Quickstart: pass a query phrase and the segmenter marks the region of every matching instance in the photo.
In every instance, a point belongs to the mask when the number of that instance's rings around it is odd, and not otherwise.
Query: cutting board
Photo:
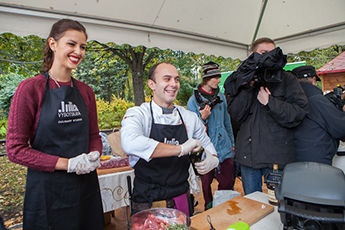
[[[221,204],[191,218],[191,225],[188,230],[210,230],[210,225],[207,220],[207,215],[211,216],[211,222],[213,226],[216,230],[224,230],[233,224],[237,222],[244,222],[250,225],[255,223],[270,213],[274,211],[274,207],[273,206],[249,199],[241,196],[238,196]]]
[[[111,173],[120,172],[129,170],[133,169],[129,166],[126,166],[124,167],[111,168],[107,169],[97,169],[97,174],[100,175]]]

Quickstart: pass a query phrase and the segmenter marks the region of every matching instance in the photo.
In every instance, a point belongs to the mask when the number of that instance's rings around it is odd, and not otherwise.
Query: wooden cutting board
[[[106,169],[97,169],[97,175],[101,175],[111,173],[120,172],[129,170],[133,169],[129,166],[125,166],[125,167],[112,168]]]
[[[233,224],[240,222],[244,222],[251,226],[251,225],[255,223],[270,213],[274,211],[274,207],[273,206],[249,199],[241,196],[238,196],[206,211],[191,218],[191,225],[188,230],[210,230],[210,225],[207,220],[207,215],[211,216],[211,222],[213,226],[216,230],[224,230]],[[264,204],[265,208],[262,208]]]

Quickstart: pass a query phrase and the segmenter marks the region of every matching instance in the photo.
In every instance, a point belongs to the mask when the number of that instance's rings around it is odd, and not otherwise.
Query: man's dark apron
[[[23,224],[24,230],[43,230],[47,229],[52,230],[64,230],[68,229],[73,230],[101,230],[104,226],[104,219],[97,175],[96,171],[91,172],[90,174],[80,175],[63,171],[46,172],[28,169],[24,207],[24,215]],[[32,148],[48,154],[66,158],[71,158],[83,153],[89,153],[89,119],[86,105],[74,81],[72,80],[74,87],[64,86],[54,89],[49,89],[49,78],[46,72],[47,81],[39,120]]]
[[[154,158],[147,162],[141,158],[134,167],[135,173],[133,195],[132,201],[140,203],[147,203],[152,204],[153,201],[160,201],[176,197],[188,191],[189,187],[188,179],[189,175],[188,168],[189,170],[190,163],[188,155],[181,157],[174,156],[170,157]],[[178,111],[182,124],[176,125],[155,124],[152,109],[152,100],[150,103],[150,107],[152,122],[150,137],[151,138],[157,141],[165,143],[170,141],[177,145],[183,143],[188,140],[186,128],[180,112]]]

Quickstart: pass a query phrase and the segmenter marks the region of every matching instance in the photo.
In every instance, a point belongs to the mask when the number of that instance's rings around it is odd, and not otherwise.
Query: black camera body
[[[345,104],[345,100],[342,99],[342,94],[343,94],[345,90],[342,86],[338,85],[337,87],[333,89],[333,92],[330,92],[325,95],[335,106],[335,107],[341,111],[343,111],[343,107]]]
[[[254,80],[261,83],[272,82],[280,82],[282,81],[283,69],[269,68],[264,68],[257,70],[254,76]]]
[[[200,93],[197,88],[195,89],[194,90],[194,95],[198,104],[199,104],[200,108],[200,110],[203,110],[207,104],[208,105],[212,108],[211,109],[216,105],[222,102],[223,102],[220,97],[219,95],[215,96],[211,101],[207,100],[208,101],[204,101]]]
[[[220,96],[218,95],[215,97],[210,101],[202,101],[200,104],[199,102],[200,110],[203,110],[204,109],[206,105],[208,105],[212,108],[211,109],[216,105],[222,102],[223,102],[220,98]]]

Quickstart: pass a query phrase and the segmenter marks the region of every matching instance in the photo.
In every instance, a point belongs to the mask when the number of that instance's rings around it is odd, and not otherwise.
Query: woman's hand
[[[95,170],[99,167],[100,167],[100,163],[96,160],[97,161],[90,161],[95,159],[92,155],[83,153],[83,154],[77,156],[68,160],[68,167],[67,171],[68,173],[72,173],[74,172],[79,175],[83,174],[87,174]],[[99,157],[99,152],[98,155]]]

